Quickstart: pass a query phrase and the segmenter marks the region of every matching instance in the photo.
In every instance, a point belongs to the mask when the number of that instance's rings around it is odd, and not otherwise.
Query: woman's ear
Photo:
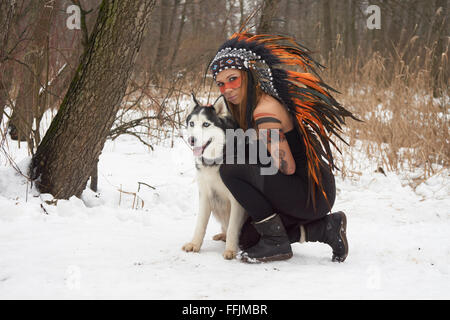
[[[215,110],[218,116],[224,117],[230,114],[227,103],[223,95],[220,95],[216,100],[213,105],[213,107]]]

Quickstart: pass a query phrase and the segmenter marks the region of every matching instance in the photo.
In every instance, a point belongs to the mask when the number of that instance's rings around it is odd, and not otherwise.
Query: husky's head
[[[188,134],[188,142],[193,149],[193,153],[196,160],[202,161],[207,160],[212,161],[223,158],[225,139],[225,129],[235,129],[236,125],[229,112],[225,99],[221,96],[217,99],[213,105],[205,106],[200,104],[193,95],[194,104],[189,111],[186,121]]]

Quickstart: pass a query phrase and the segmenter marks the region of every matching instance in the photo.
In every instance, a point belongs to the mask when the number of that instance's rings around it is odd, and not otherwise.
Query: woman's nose
[[[227,94],[232,92],[234,90],[231,88],[226,88],[224,92],[225,93]]]

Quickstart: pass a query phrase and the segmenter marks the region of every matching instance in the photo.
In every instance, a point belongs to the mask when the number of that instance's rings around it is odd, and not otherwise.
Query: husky
[[[226,259],[235,259],[238,249],[239,233],[247,216],[245,210],[237,201],[222,181],[219,171],[220,167],[225,160],[225,144],[226,138],[225,134],[227,129],[236,129],[237,125],[230,113],[223,96],[219,97],[213,105],[201,106],[193,95],[194,107],[190,109],[186,120],[188,135],[188,142],[193,148],[199,194],[199,209],[196,226],[192,240],[184,245],[182,249],[187,252],[198,252],[202,245],[211,212],[221,225],[221,232],[212,238],[217,241],[225,241],[226,245],[222,256]]]

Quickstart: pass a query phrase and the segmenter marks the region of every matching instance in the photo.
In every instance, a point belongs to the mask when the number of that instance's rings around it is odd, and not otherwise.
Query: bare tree
[[[56,197],[66,199],[74,195],[79,197],[86,186],[88,179],[100,154],[113,123],[126,89],[128,80],[132,71],[136,55],[142,42],[143,34],[156,1],[138,0],[104,0],[101,5],[95,26],[90,36],[88,50],[84,53],[74,78],[56,116],[32,159],[30,175],[41,192],[50,193]]]
[[[1,1],[0,4],[0,126],[3,118],[3,113],[12,81],[11,80],[11,70],[10,66],[5,64],[8,46],[8,42],[10,31],[10,26],[11,26],[15,8],[15,3],[6,1]]]
[[[46,88],[44,73],[47,64],[49,33],[54,13],[58,9],[59,1],[55,1],[49,4],[44,0],[40,0],[35,2],[32,8],[33,17],[31,41],[28,42],[25,55],[21,65],[22,80],[10,124],[12,139],[16,138],[28,142],[28,147],[31,153],[34,146],[34,136],[39,142],[39,138],[32,131],[33,120],[41,118],[45,106],[39,106],[39,94],[42,88]],[[14,128],[17,133],[17,138],[14,134]]]
[[[152,69],[158,73],[162,71],[164,66],[166,65],[165,61],[168,53],[169,47],[170,36],[169,31],[170,30],[169,25],[169,14],[170,4],[168,0],[163,0],[160,4],[160,23],[159,38],[158,45],[155,58]]]
[[[172,55],[170,60],[170,64],[169,65],[171,69],[174,64],[175,60],[179,49],[184,27],[186,20],[187,8],[188,0],[185,0],[185,1],[183,5],[182,11],[179,28],[177,34],[174,46]]]

